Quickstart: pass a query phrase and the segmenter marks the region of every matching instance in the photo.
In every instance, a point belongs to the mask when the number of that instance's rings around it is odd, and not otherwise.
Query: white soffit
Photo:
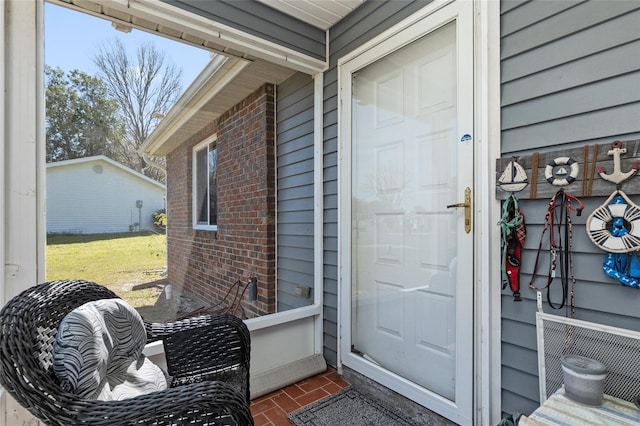
[[[326,31],[356,8],[362,4],[365,0],[258,0],[274,9],[294,17],[309,24]]]

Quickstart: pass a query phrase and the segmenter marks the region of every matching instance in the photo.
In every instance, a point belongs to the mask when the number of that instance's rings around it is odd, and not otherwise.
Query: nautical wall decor
[[[579,166],[577,161],[569,157],[560,157],[554,159],[548,163],[545,169],[545,177],[548,182],[555,186],[566,186],[573,182],[578,178],[579,170]],[[568,166],[569,170],[566,170]]]
[[[526,172],[523,166],[518,163],[517,158],[513,157],[511,159],[498,179],[498,187],[504,191],[509,192],[518,192],[523,190],[528,185],[528,180]]]
[[[604,167],[598,167],[598,173],[602,179],[613,182],[619,185],[626,180],[632,177],[637,171],[639,167],[639,163],[636,160],[632,165],[630,170],[626,172],[622,172],[621,168],[620,159],[621,154],[626,154],[627,150],[623,146],[622,142],[617,141],[612,144],[612,149],[606,154],[613,156],[614,164],[614,172],[606,175]]]
[[[624,175],[630,174],[632,170],[640,170],[640,139],[620,141],[591,145],[584,145],[580,147],[527,154],[518,156],[517,164],[523,168],[528,178],[528,186],[518,193],[519,200],[532,199],[550,199],[557,191],[559,187],[549,183],[545,174],[549,165],[554,163],[558,164],[560,159],[573,159],[578,166],[577,176],[573,179],[568,179],[571,175],[571,165],[567,164],[551,167],[555,170],[560,170],[563,166],[568,175],[553,176],[557,178],[571,180],[564,188],[579,197],[608,196],[612,193],[611,183],[618,185],[615,181],[605,179],[609,177],[615,180]],[[513,156],[506,156],[496,160],[496,198],[504,200],[505,196],[500,180],[501,175],[512,160]],[[628,196],[640,195],[640,179],[635,171],[624,183],[624,190]]]
[[[640,288],[640,260],[638,256],[640,249],[640,206],[636,205],[621,189],[622,183],[627,181],[635,175],[639,167],[636,161],[627,172],[622,172],[620,156],[628,151],[621,142],[617,141],[612,144],[612,148],[607,154],[613,157],[614,167],[613,173],[607,174],[604,167],[598,167],[598,173],[602,179],[616,184],[616,189],[605,202],[591,213],[586,222],[586,232],[593,243],[606,252],[603,266],[603,270],[606,275],[617,280],[622,284],[634,288]]]
[[[607,200],[604,204],[597,208],[589,217],[586,224],[587,233],[591,241],[606,252],[603,266],[603,270],[606,275],[618,281],[623,285],[634,288],[640,288],[640,262],[638,255],[640,248],[640,207],[631,201],[623,191],[617,189]]]
[[[625,193],[621,190],[615,190],[604,203],[593,211],[587,219],[586,226],[587,233],[592,242],[601,249],[608,252],[617,253],[626,253],[640,250],[640,207],[633,203]]]
[[[575,278],[573,268],[573,236],[572,212],[579,214],[585,206],[578,197],[608,197],[606,201],[592,212],[587,219],[585,228],[590,240],[605,253],[603,270],[606,275],[629,287],[640,289],[640,207],[631,200],[632,196],[640,195],[640,180],[638,171],[640,167],[640,139],[636,139],[544,152],[535,152],[525,155],[500,158],[496,160],[496,197],[503,200],[501,220],[498,224],[502,230],[501,263],[503,291],[509,286],[516,301],[521,299],[519,275],[525,251],[522,247],[525,236],[524,215],[518,204],[519,199],[550,199],[529,285],[531,289],[538,291],[538,299],[542,300],[541,292],[546,289],[548,303],[555,310],[566,306],[573,318],[574,311]],[[561,301],[549,289],[559,280],[562,288]],[[549,256],[548,268],[540,259],[544,254]],[[518,241],[519,231],[522,239]]]

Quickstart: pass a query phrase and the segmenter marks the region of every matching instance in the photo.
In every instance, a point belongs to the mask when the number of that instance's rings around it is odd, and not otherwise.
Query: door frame
[[[473,223],[474,234],[473,283],[475,288],[473,303],[474,315],[473,338],[472,406],[469,411],[451,419],[463,424],[496,424],[501,416],[500,301],[500,285],[495,278],[499,276],[499,245],[495,247],[500,238],[498,227],[494,226],[499,215],[499,202],[495,199],[493,163],[500,154],[500,117],[499,2],[473,0],[472,15],[469,22],[473,23],[473,58],[474,166]],[[457,0],[435,0],[422,9],[349,53],[338,60],[338,179],[339,185],[338,218],[338,369],[340,373],[350,352],[351,336],[351,315],[350,214],[349,210],[350,184],[350,120],[342,118],[349,108],[343,104],[350,101],[350,90],[344,90],[347,78],[344,71],[345,64],[367,51],[377,49],[386,53],[376,56],[375,60],[401,46],[388,47],[394,43],[392,37],[413,27],[417,23]],[[438,404],[436,397],[432,410],[438,412],[450,410],[451,402],[443,398]],[[408,385],[400,391],[409,399],[417,400],[417,387]],[[363,370],[369,377],[379,382],[381,378],[378,369],[367,367]]]

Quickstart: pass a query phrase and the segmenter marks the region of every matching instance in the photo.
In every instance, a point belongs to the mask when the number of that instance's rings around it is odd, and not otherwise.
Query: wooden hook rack
[[[585,145],[585,147],[543,152],[517,156],[517,160],[527,173],[529,185],[523,190],[517,193],[518,199],[543,199],[550,198],[561,188],[575,196],[582,197],[608,196],[616,189],[616,185],[601,178],[597,170],[603,168],[608,174],[612,172],[614,167],[614,158],[607,153],[612,149],[612,142],[603,144]],[[566,186],[554,186],[545,179],[545,169],[553,160],[560,157],[568,157],[576,161],[579,165],[579,173],[575,181]],[[620,156],[620,168],[625,171],[631,169],[640,159],[640,140],[634,140],[620,141],[627,152]],[[627,195],[640,195],[640,172],[635,175],[623,182],[620,186]],[[496,182],[513,157],[513,156],[496,159]],[[496,185],[496,198],[505,199],[508,194]]]

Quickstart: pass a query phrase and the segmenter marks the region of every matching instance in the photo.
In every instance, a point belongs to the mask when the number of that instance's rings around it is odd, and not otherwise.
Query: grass
[[[47,281],[61,279],[82,279],[95,282],[106,286],[135,307],[150,306],[154,305],[163,288],[165,280],[161,274],[166,268],[166,235],[147,233],[127,233],[123,234],[77,235],[49,235],[47,241],[46,257],[47,269]]]

